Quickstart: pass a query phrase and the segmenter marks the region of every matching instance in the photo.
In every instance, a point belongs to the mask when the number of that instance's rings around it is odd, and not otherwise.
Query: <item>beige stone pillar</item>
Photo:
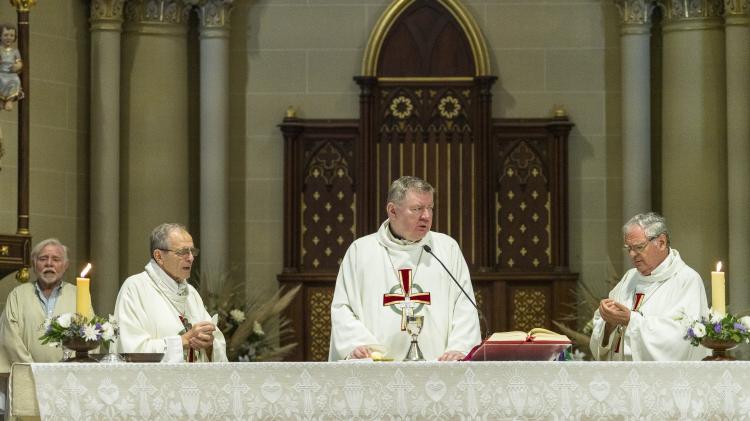
[[[650,31],[653,6],[651,0],[620,0],[615,2],[620,14],[620,25],[622,110],[623,220],[627,219],[638,213],[651,211],[651,185],[652,181],[651,142],[650,56]],[[629,268],[631,264],[629,256],[624,256],[624,268]]]
[[[164,222],[188,223],[190,174],[189,170],[187,27],[189,8],[182,0],[129,0],[126,5],[125,34],[123,46],[123,105],[122,150],[123,156],[122,175],[123,179],[121,240],[123,247],[122,271],[127,274],[142,271],[149,257],[148,242],[150,231],[158,224]]]
[[[90,180],[90,259],[94,266],[93,276],[97,280],[92,284],[93,304],[98,314],[105,315],[112,313],[121,278],[119,253],[120,203],[120,79],[121,36],[124,0],[92,0],[90,21],[91,41],[91,96],[90,127],[91,133]]]
[[[228,223],[228,183],[229,97],[229,17],[232,7],[232,1],[224,0],[204,0],[197,6],[200,23],[200,201],[200,214],[201,270],[208,275],[209,289],[216,292],[221,285],[216,285],[228,271],[227,261],[229,252]]]
[[[663,212],[669,221],[672,232],[673,246],[680,251],[684,260],[706,280],[717,260],[726,260],[728,255],[727,204],[726,88],[725,77],[724,31],[721,0],[684,1],[664,1],[663,54],[663,100],[662,117],[663,133],[662,168]]]
[[[750,309],[750,289],[747,284],[750,279],[750,115],[750,0],[725,0],[725,24],[726,46],[727,63],[726,75],[727,79],[727,136],[729,253],[727,262],[728,292],[727,301],[732,312]]]

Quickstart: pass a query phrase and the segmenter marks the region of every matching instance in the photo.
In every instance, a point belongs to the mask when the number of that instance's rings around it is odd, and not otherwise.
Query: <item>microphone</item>
[[[444,264],[432,251],[431,247],[425,243],[423,246],[424,251],[425,251],[436,259],[448,274],[455,284],[459,287],[461,291],[464,295],[474,307],[477,311],[480,320],[484,321],[486,332],[485,330],[486,336],[484,337],[489,337],[489,327],[487,321],[484,316],[482,312],[476,303],[468,294],[446,266]]]

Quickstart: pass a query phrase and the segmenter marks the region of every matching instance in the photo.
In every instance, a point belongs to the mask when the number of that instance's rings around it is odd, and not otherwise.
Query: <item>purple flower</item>
[[[691,338],[695,337],[695,334],[692,327],[690,328],[688,328],[687,334],[689,338]]]
[[[714,330],[716,333],[720,333],[722,329],[721,324],[722,323],[718,323],[714,324]]]
[[[734,328],[742,332],[747,332],[747,328],[741,323],[737,322],[735,323],[734,324]]]

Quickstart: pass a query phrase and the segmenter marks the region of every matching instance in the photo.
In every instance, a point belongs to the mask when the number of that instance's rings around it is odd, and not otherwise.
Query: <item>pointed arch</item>
[[[362,76],[368,76],[377,77],[379,63],[383,45],[393,26],[411,6],[420,0],[394,0],[382,14],[371,32],[364,54],[362,68]],[[488,76],[490,72],[490,67],[488,51],[483,34],[473,17],[459,0],[436,0],[435,2],[443,7],[450,13],[462,30],[471,51],[474,66],[474,76]]]

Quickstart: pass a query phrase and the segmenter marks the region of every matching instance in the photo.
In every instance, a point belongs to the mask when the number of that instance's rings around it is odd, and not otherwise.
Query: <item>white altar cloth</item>
[[[649,419],[655,420],[724,418],[740,420],[750,420],[750,362],[461,362],[449,363],[342,362],[338,363],[282,363],[130,364],[114,365],[61,363],[31,364],[41,419],[308,419],[312,420],[363,419]]]

